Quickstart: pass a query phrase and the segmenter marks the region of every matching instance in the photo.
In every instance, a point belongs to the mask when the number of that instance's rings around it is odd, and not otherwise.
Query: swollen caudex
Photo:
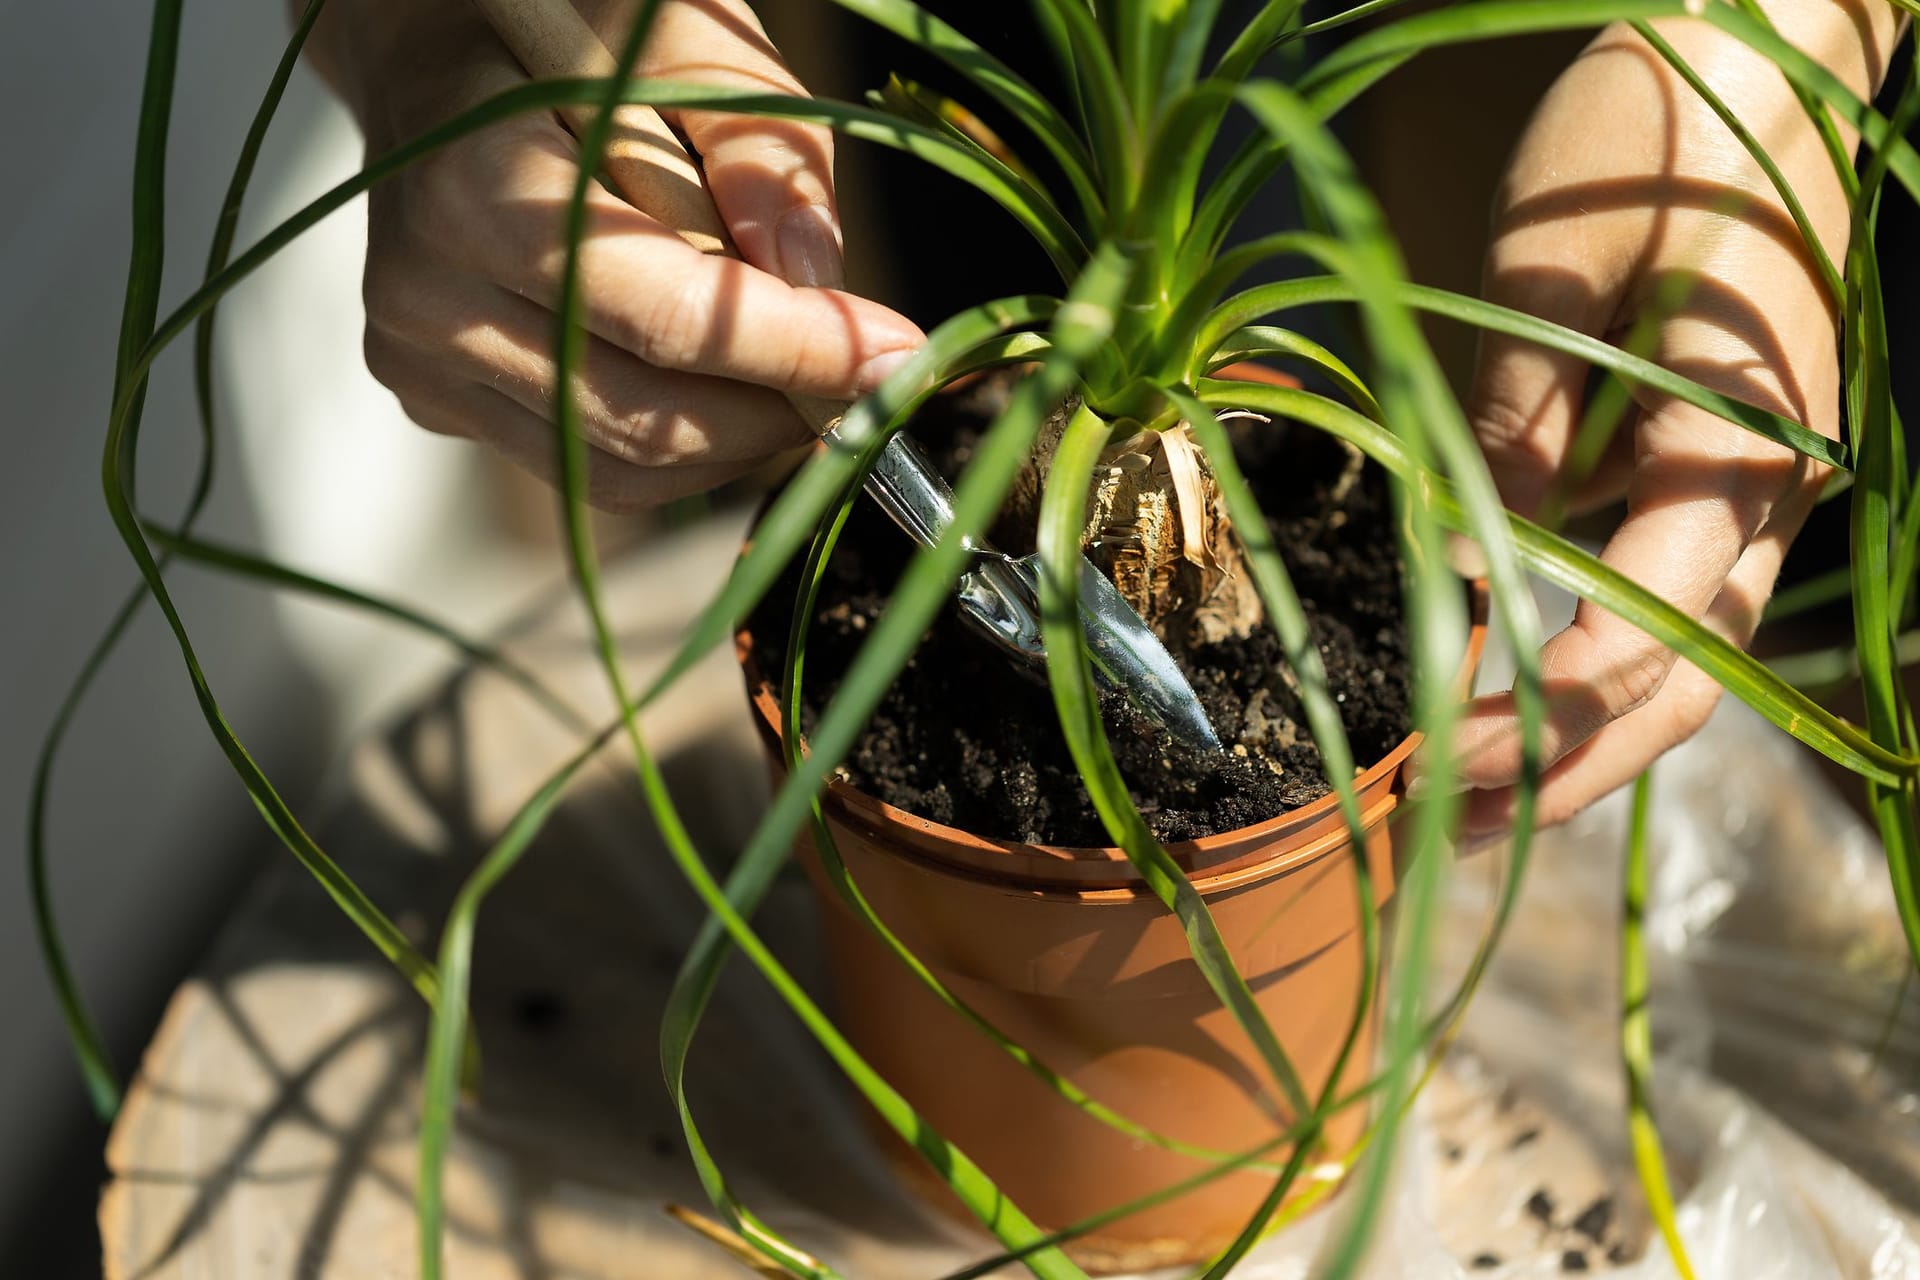
[[[1084,540],[1088,556],[1109,575],[1125,598],[1167,644],[1177,650],[1249,635],[1263,620],[1262,608],[1223,504],[1209,463],[1185,423],[1160,431],[1143,431],[1109,446],[1096,470]]]
[[[1265,626],[1264,609],[1210,464],[1186,423],[1160,430],[1141,430],[1110,442],[1095,467],[1083,535],[1086,554],[1170,649],[1178,655],[1245,640]],[[1260,686],[1246,693],[1237,724],[1218,723],[1233,755],[1253,756],[1276,775],[1285,772],[1280,762],[1300,743],[1298,677],[1283,663],[1276,663]],[[1015,480],[994,537],[1002,548],[1028,547],[1054,453],[1076,402],[1058,409],[1040,428],[1032,457]],[[1343,446],[1337,473],[1330,478],[1316,529],[1297,531],[1296,544],[1307,546],[1344,525],[1348,498],[1361,476],[1364,458],[1357,449]],[[1218,650],[1201,663],[1216,661]]]

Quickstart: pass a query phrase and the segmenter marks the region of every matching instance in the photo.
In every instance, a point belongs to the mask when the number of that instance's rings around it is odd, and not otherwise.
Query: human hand
[[[842,262],[833,186],[831,133],[822,128],[711,112],[664,113],[699,158],[708,191],[743,261],[701,253],[683,240],[663,209],[636,209],[596,183],[580,263],[587,345],[574,382],[591,451],[587,497],[615,511],[639,508],[716,486],[813,437],[785,395],[851,399],[870,390],[924,337],[909,320],[875,303],[841,292]],[[530,471],[551,478],[556,467],[552,425],[554,305],[566,256],[561,221],[576,178],[576,142],[554,115],[541,113],[517,117],[448,146],[371,192],[365,285],[367,366],[422,427],[483,441]],[[528,77],[468,0],[418,0],[408,6],[350,0],[332,6],[313,36],[319,65],[358,116],[374,156]],[[666,0],[646,44],[640,75],[804,94],[742,0]],[[580,6],[605,43],[617,47],[636,8],[629,0],[597,0]]]
[[[1551,88],[1521,140],[1498,195],[1485,286],[1490,300],[1617,342],[1660,302],[1663,284],[1686,272],[1681,303],[1657,321],[1651,359],[1708,386],[1837,437],[1839,396],[1834,301],[1775,189],[1739,142],[1650,45],[1625,26],[1605,30]],[[1816,500],[1825,468],[1708,413],[1642,388],[1590,478],[1571,494],[1575,511],[1625,499],[1626,514],[1603,551],[1604,562],[1739,645],[1751,639],[1787,548]],[[1556,824],[1633,777],[1704,723],[1721,693],[1716,682],[1633,625],[1583,600],[1571,625],[1547,642],[1539,658],[1547,702],[1538,819]],[[1523,515],[1535,515],[1555,485],[1580,422],[1588,370],[1581,362],[1526,343],[1492,336],[1484,340],[1471,405],[1471,418],[1505,502]],[[1821,141],[1779,71],[1758,53],[1699,21],[1654,24],[1772,154],[1836,264],[1847,247],[1848,204]],[[1877,82],[1897,36],[1892,7],[1870,1],[1778,0],[1765,6],[1781,33],[1866,96]],[[1510,692],[1474,700],[1458,735],[1469,834],[1493,833],[1511,824],[1520,767],[1520,728]]]

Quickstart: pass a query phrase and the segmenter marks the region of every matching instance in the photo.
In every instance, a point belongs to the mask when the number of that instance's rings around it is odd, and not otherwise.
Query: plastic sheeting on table
[[[1920,1241],[1911,1215],[1920,1183],[1920,1103],[1910,1088],[1920,1056],[1920,1020],[1909,1007],[1893,1020],[1906,954],[1878,841],[1790,739],[1730,702],[1697,738],[1665,759],[1655,774],[1652,815],[1654,883],[1648,923],[1656,1049],[1655,1106],[1679,1204],[1678,1226],[1700,1280],[1902,1279],[1920,1276]],[[1521,1280],[1597,1272],[1633,1280],[1665,1280],[1678,1274],[1647,1219],[1628,1156],[1617,1035],[1618,920],[1627,805],[1617,795],[1566,827],[1540,836],[1513,927],[1470,1013],[1455,1056],[1410,1120],[1364,1277],[1370,1280]],[[1346,1207],[1337,1203],[1261,1246],[1237,1274],[1252,1280],[1304,1280]],[[1449,907],[1448,945],[1457,969],[1479,932],[1504,851],[1458,864]],[[1497,1114],[1517,1106],[1531,1113],[1517,1150]],[[1461,1107],[1462,1092],[1499,1103]]]

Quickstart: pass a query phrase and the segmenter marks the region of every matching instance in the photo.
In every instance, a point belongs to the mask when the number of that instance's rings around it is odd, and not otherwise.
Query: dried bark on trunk
[[[1209,465],[1186,424],[1163,431],[1143,431],[1109,446],[1096,469],[1083,544],[1090,559],[1111,577],[1125,598],[1169,647],[1177,651],[1250,633],[1263,622],[1263,611]],[[1019,555],[1031,550],[1041,490],[1062,430],[1074,407],[1070,403],[1043,425],[1032,459],[1014,484],[994,538],[1003,549]]]
[[[1185,423],[1162,431],[1145,431],[1110,446],[1103,456],[1089,504],[1086,544],[1089,557],[1112,577],[1120,591],[1169,646],[1184,648],[1249,634],[1264,620],[1261,605],[1208,462]]]

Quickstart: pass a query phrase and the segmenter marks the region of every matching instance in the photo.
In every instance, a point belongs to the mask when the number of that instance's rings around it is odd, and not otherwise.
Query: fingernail
[[[782,276],[791,284],[802,287],[838,289],[844,285],[844,265],[842,249],[828,210],[823,205],[809,204],[792,209],[782,216],[776,228],[776,249]]]
[[[887,377],[901,367],[912,355],[912,351],[896,349],[876,356],[866,362],[855,375],[855,394],[864,395],[876,390]]]

